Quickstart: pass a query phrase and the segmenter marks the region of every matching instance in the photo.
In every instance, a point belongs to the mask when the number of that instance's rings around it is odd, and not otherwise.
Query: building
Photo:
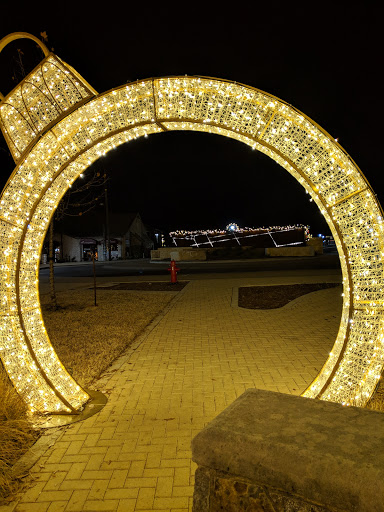
[[[109,213],[107,224],[104,212],[92,211],[89,215],[66,218],[62,221],[55,223],[54,236],[55,261],[59,262],[72,261],[92,261],[92,253],[98,261],[103,261],[121,259],[150,257],[150,251],[157,246],[156,242],[161,236],[160,230],[149,229],[143,222],[139,213],[125,213],[121,214]],[[47,258],[48,250],[48,239],[45,240],[42,256],[43,261]]]

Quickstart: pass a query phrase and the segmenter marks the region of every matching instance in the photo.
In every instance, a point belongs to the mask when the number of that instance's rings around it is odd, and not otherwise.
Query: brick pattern
[[[287,393],[300,394],[316,375],[322,366],[337,334],[341,311],[341,289],[332,288],[302,297],[278,310],[256,311],[239,308],[232,300],[237,287],[258,284],[278,284],[282,278],[246,278],[237,279],[211,279],[191,281],[176,298],[167,313],[146,337],[131,347],[100,380],[95,387],[108,395],[108,402],[101,412],[85,420],[64,428],[60,437],[44,454],[32,470],[33,481],[14,508],[14,512],[147,511],[191,511],[195,466],[191,459],[190,444],[192,439],[203,427],[247,389],[254,387]],[[315,275],[304,278],[285,278],[284,283],[305,282],[319,282]],[[333,275],[327,281],[339,282],[339,275]]]

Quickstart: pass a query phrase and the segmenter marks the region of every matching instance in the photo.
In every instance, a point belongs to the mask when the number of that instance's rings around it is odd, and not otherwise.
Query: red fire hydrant
[[[170,265],[171,266],[167,269],[172,273],[170,274],[171,278],[171,283],[177,283],[177,271],[181,270],[179,269],[181,268],[176,267],[176,264],[174,260],[171,260]]]

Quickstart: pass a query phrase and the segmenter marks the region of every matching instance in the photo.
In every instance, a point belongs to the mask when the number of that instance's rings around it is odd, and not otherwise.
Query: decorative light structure
[[[383,271],[384,239],[382,211],[369,184],[353,160],[331,136],[305,115],[280,99],[249,86],[213,78],[191,76],[152,78],[127,84],[100,95],[73,69],[52,53],[35,37],[25,33],[13,33],[0,41],[0,51],[12,40],[22,37],[33,39],[42,48],[45,58],[7,97],[0,96],[0,126],[17,165],[3,191],[0,202],[1,249],[0,254],[0,286],[1,300],[0,355],[13,383],[33,411],[73,414],[80,410],[89,397],[66,371],[53,350],[45,329],[40,308],[38,285],[39,260],[43,241],[54,210],[70,185],[89,165],[112,149],[135,138],[172,130],[190,130],[218,134],[238,140],[268,155],[295,177],[316,203],[331,229],[339,254],[343,276],[343,306],[340,327],[333,349],[318,376],[305,392],[304,396],[362,406],[368,401],[380,378],[384,359],[384,318]]]
[[[169,233],[173,244],[177,246],[203,247],[206,246],[211,248],[220,246],[223,243],[232,243],[236,242],[237,246],[253,246],[256,239],[263,240],[257,246],[264,247],[260,244],[265,243],[266,239],[272,242],[275,247],[280,247],[298,245],[302,245],[304,241],[301,235],[298,241],[298,231],[307,238],[309,235],[309,227],[302,225],[280,226],[253,228],[241,228],[235,223],[231,223],[226,226],[225,230],[221,229],[215,229],[187,231],[182,230]],[[291,240],[279,245],[274,239],[273,234],[278,233],[288,233],[291,232]]]

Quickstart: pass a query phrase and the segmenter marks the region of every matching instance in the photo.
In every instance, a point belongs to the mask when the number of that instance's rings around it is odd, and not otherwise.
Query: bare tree
[[[56,220],[60,220],[66,216],[78,217],[86,214],[95,208],[104,198],[104,191],[105,185],[109,179],[106,173],[101,173],[97,171],[93,171],[91,175],[82,174],[74,184],[67,192],[59,204],[56,210],[55,215]]]
[[[93,171],[90,175],[83,174],[66,193],[57,208],[49,226],[48,249],[50,293],[51,301],[51,307],[56,310],[58,307],[55,285],[54,272],[55,252],[54,245],[54,227],[55,221],[62,220],[65,216],[76,217],[85,215],[91,211],[104,200],[105,192],[105,186],[109,178],[106,173],[101,173],[97,171]]]

